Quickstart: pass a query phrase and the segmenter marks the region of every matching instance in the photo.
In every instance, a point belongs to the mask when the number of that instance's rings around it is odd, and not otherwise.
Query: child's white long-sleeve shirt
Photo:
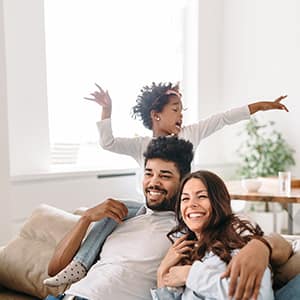
[[[233,124],[250,118],[250,112],[247,104],[241,107],[235,108],[222,113],[215,114],[194,124],[182,127],[178,137],[189,141],[194,145],[194,152],[202,140],[225,126]],[[97,123],[100,138],[99,142],[103,149],[111,151],[120,154],[128,155],[134,158],[140,166],[143,166],[144,160],[143,154],[145,151],[152,137],[148,136],[127,138],[119,137],[114,137],[111,124],[111,119],[105,119],[98,122]]]

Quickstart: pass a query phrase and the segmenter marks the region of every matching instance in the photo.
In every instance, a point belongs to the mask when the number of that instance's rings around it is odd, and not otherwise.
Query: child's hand
[[[250,114],[253,114],[257,112],[258,111],[262,111],[271,110],[275,109],[288,111],[287,107],[283,104],[280,102],[288,96],[286,95],[279,97],[273,101],[262,101],[250,104],[249,105]]]
[[[86,97],[84,97],[84,99],[96,102],[97,103],[104,108],[108,108],[111,109],[112,103],[111,99],[109,95],[108,91],[104,91],[96,82],[95,85],[99,89],[89,95],[93,96],[92,98]]]
[[[112,103],[111,99],[107,90],[105,91],[97,84],[95,82],[95,84],[98,89],[98,90],[90,94],[90,95],[94,97],[90,98],[88,97],[84,97],[84,99],[96,102],[97,103],[101,106],[102,106],[102,113],[101,118],[102,120],[107,119],[108,119],[111,117],[112,109]]]

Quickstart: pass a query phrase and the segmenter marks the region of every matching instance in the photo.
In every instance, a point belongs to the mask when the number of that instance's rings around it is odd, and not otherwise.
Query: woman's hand
[[[195,241],[186,240],[187,236],[188,235],[183,235],[182,237],[178,238],[170,248],[162,261],[158,269],[158,287],[160,287],[164,285],[163,283],[163,279],[164,275],[168,273],[170,268],[178,264],[182,258],[188,257],[188,253],[192,250],[191,246],[195,244]]]
[[[164,286],[177,287],[184,286],[186,282],[191,266],[192,265],[186,265],[182,266],[175,266],[170,268],[168,273],[163,276],[163,282]]]
[[[99,89],[89,95],[93,96],[91,97],[84,97],[84,99],[88,100],[93,101],[102,106],[102,120],[111,117],[112,107],[112,102],[109,94],[107,90],[105,92],[96,82],[95,85]]]
[[[257,112],[258,111],[262,111],[271,110],[275,109],[288,111],[287,107],[283,104],[280,102],[288,96],[286,95],[279,97],[273,101],[262,101],[254,103],[248,105],[250,113],[251,114],[253,114]]]

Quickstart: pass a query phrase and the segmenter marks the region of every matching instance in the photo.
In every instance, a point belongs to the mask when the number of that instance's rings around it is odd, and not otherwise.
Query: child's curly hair
[[[145,86],[141,89],[141,93],[138,97],[136,101],[136,105],[132,109],[132,116],[133,118],[142,120],[143,124],[146,128],[151,130],[153,125],[151,118],[151,111],[153,110],[157,112],[161,112],[164,106],[168,103],[170,94],[166,94],[167,91],[174,90],[177,94],[179,89],[179,84],[172,84],[171,82],[167,83],[158,83],[152,82],[152,86]]]

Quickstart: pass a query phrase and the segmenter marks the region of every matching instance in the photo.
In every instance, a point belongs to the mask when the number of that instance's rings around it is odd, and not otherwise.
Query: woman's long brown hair
[[[196,260],[202,260],[207,251],[211,251],[227,264],[231,261],[232,250],[241,248],[247,244],[254,236],[262,236],[263,232],[258,225],[253,225],[248,221],[240,218],[232,212],[230,201],[231,201],[229,193],[225,184],[221,178],[212,172],[201,170],[189,174],[182,179],[175,207],[175,212],[178,225],[167,234],[168,238],[173,242],[173,238],[181,234],[188,234],[187,240],[197,240],[195,233],[189,229],[183,220],[180,209],[181,203],[181,196],[184,186],[190,179],[195,178],[202,181],[207,190],[212,209],[211,215],[209,219],[202,229],[201,238],[197,243],[199,245],[193,249],[188,258],[181,262],[184,264],[191,263]]]

